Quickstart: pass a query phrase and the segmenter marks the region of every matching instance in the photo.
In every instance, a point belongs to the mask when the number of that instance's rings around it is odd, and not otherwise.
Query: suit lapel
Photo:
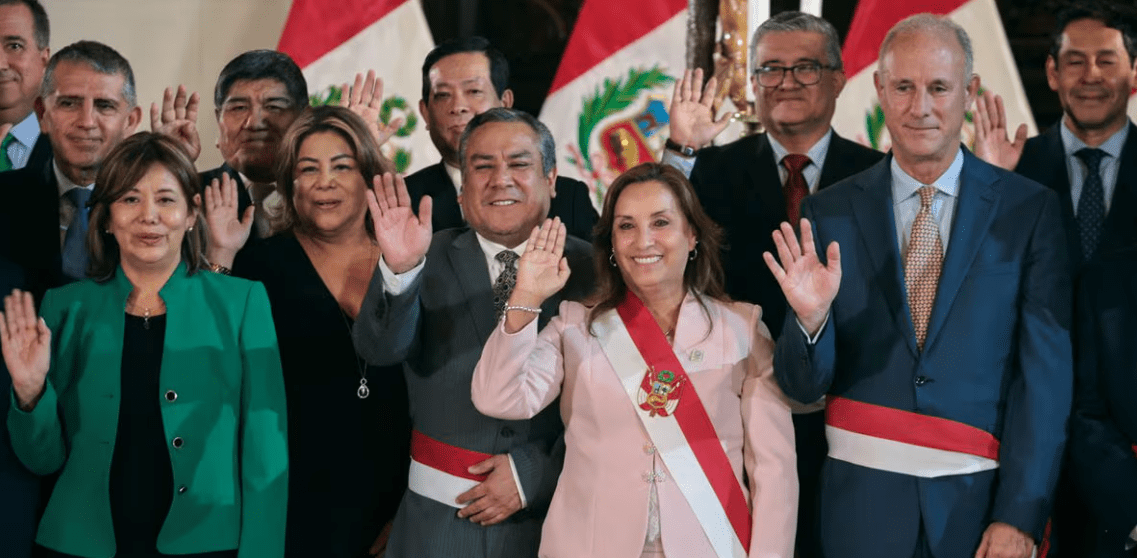
[[[876,277],[870,277],[882,291],[898,329],[902,332],[913,355],[917,355],[914,332],[908,309],[903,281],[904,276],[899,253],[891,188],[891,154],[861,176],[856,185],[865,193],[856,197],[851,201],[865,247],[871,261],[871,273]],[[887,226],[880,225],[887,222]]]
[[[758,136],[755,164],[743,165],[745,178],[737,184],[748,184],[750,191],[759,199],[759,207],[767,208],[766,212],[779,223],[787,219],[785,199],[778,167],[779,162],[774,159],[774,154],[766,133]],[[739,207],[748,207],[745,203]]]
[[[818,185],[818,191],[824,188],[852,175],[848,167],[849,158],[846,149],[847,140],[838,136],[835,132],[831,132],[830,145],[821,169]]]
[[[430,175],[428,186],[424,192],[432,197],[433,204],[432,209],[432,223],[435,232],[448,228],[461,227],[464,223],[458,202],[456,189],[442,162],[428,168]],[[415,207],[416,213],[419,208]]]
[[[1060,129],[1063,125],[1061,120],[1049,128],[1042,136],[1044,142],[1042,153],[1048,155],[1043,163],[1049,168],[1043,173],[1034,173],[1035,176],[1042,176],[1051,177],[1049,183],[1051,188],[1058,194],[1063,218],[1063,222],[1067,224],[1066,231],[1070,262],[1075,265],[1082,260],[1082,250],[1073,206],[1065,151],[1061,136]],[[1045,185],[1048,181],[1040,180]]]
[[[479,339],[487,339],[495,326],[495,310],[493,304],[492,286],[489,281],[489,272],[483,251],[475,236],[474,230],[470,229],[458,235],[451,244],[448,251],[448,257],[457,277],[458,283],[464,294],[463,299],[470,301],[468,306]]]
[[[925,348],[929,347],[942,327],[956,295],[966,276],[995,215],[999,194],[993,186],[999,178],[990,167],[965,150],[960,184],[948,247],[943,262],[941,274],[928,326]]]
[[[1105,254],[1104,249],[1115,249],[1128,247],[1137,240],[1134,233],[1133,217],[1137,209],[1137,126],[1130,122],[1128,136],[1120,156],[1118,174],[1105,224],[1105,228],[1098,254]]]

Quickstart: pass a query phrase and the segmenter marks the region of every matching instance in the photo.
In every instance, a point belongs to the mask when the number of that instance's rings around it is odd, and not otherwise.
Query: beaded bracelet
[[[526,312],[534,314],[541,314],[541,308],[536,308],[521,306],[509,306],[505,306],[503,310],[503,315],[507,312],[513,310],[517,310]]]

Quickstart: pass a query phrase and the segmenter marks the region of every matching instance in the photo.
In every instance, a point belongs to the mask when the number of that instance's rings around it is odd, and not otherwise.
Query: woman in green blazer
[[[99,172],[89,206],[90,279],[47,292],[37,320],[30,294],[15,291],[6,298],[0,322],[0,342],[13,385],[7,424],[16,455],[33,473],[60,473],[37,533],[37,542],[55,555],[97,558],[177,555],[262,558],[283,556],[288,467],[285,398],[279,355],[267,296],[262,285],[202,270],[198,177],[186,154],[170,139],[145,132],[128,138],[112,152]]]

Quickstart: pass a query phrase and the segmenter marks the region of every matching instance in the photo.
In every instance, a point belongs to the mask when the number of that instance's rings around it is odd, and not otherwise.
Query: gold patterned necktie
[[[909,247],[905,263],[905,282],[908,296],[908,300],[918,348],[922,351],[927,332],[928,323],[934,302],[942,265],[943,251],[938,224],[932,213],[932,205],[937,189],[933,186],[924,186],[919,189],[921,207],[913,222]]]

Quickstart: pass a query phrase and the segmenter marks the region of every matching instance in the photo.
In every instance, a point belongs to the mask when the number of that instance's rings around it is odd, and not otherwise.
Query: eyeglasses
[[[762,87],[773,88],[779,86],[784,82],[786,72],[792,72],[794,78],[800,85],[805,86],[816,84],[820,81],[822,69],[835,69],[834,66],[823,65],[815,62],[806,62],[789,67],[781,66],[759,66],[755,72],[758,82]]]

